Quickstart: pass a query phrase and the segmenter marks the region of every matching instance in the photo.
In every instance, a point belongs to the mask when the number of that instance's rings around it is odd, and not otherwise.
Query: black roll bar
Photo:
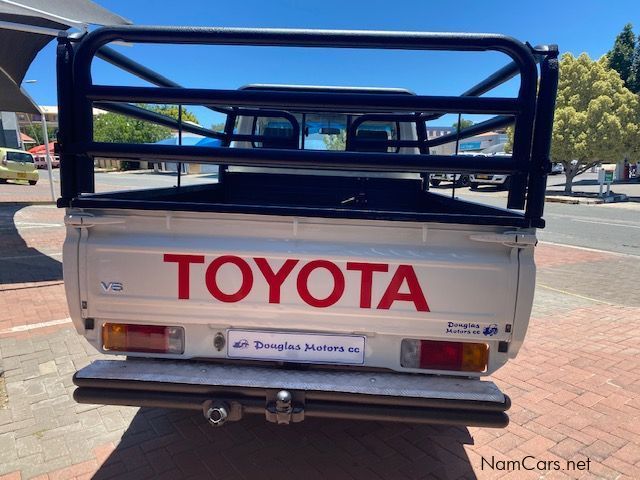
[[[488,34],[316,30],[253,29],[186,27],[116,26],[100,28],[75,40],[63,34],[59,37],[58,59],[58,85],[60,104],[60,126],[59,147],[62,158],[62,197],[59,204],[65,206],[82,192],[93,193],[93,174],[90,156],[101,155],[129,158],[169,158],[206,163],[321,168],[349,170],[425,172],[446,171],[468,172],[487,171],[508,173],[512,175],[508,207],[523,208],[528,187],[530,193],[525,216],[532,226],[542,226],[540,201],[532,202],[531,194],[544,195],[544,175],[540,181],[540,170],[548,160],[548,143],[544,139],[550,136],[555,88],[553,78],[541,79],[539,95],[537,90],[538,78],[536,63],[557,57],[557,49],[533,48],[508,36]],[[112,41],[124,42],[330,48],[474,51],[498,51],[509,56],[513,61],[458,97],[413,95],[405,91],[347,88],[341,91],[323,87],[283,88],[265,86],[238,90],[188,89],[106,47]],[[243,108],[252,109],[334,111],[359,114],[402,114],[411,116],[418,129],[420,155],[391,154],[370,152],[322,152],[270,149],[193,148],[164,145],[103,144],[93,141],[91,108],[106,104],[134,116],[140,113],[132,103],[172,103],[182,105],[202,105],[228,115],[224,133],[207,131],[206,136],[221,138],[225,146],[237,135],[232,132],[233,122]],[[458,139],[514,122],[513,155],[492,160],[459,156],[428,156],[428,147],[435,144],[426,141],[425,121],[437,118],[447,113],[477,113],[498,115],[492,119],[457,133]],[[131,87],[94,85],[91,76],[91,63],[95,55],[158,86],[154,87]],[[520,86],[516,98],[492,98],[479,96],[513,77],[520,73]],[[548,61],[541,69],[542,76],[553,77]],[[532,154],[533,138],[540,143]],[[409,146],[399,139],[396,146]]]

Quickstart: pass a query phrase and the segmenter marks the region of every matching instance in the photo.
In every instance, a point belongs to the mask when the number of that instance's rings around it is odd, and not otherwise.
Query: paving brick
[[[38,453],[42,452],[42,445],[40,441],[37,437],[33,436],[24,436],[26,437],[16,438],[16,450],[19,457],[23,457],[32,455]]]
[[[542,459],[592,459],[591,478],[639,478],[640,427],[629,419],[638,417],[640,410],[640,360],[637,347],[640,336],[640,310],[618,293],[599,288],[605,275],[614,282],[640,283],[640,260],[624,257],[625,261],[600,253],[545,245],[537,251],[540,284],[616,304],[606,305],[539,287],[529,331],[521,353],[494,376],[496,381],[513,400],[510,426],[503,430],[402,425],[310,419],[302,424],[283,427],[266,424],[262,418],[251,417],[217,430],[207,426],[199,413],[73,404],[71,374],[99,356],[68,324],[19,335],[0,333],[0,362],[5,371],[9,401],[7,410],[0,410],[0,439],[13,448],[0,448],[0,475],[21,471],[23,479],[46,472],[71,478],[223,478],[364,478],[528,478],[522,473],[481,470],[482,458],[517,459],[530,454]],[[30,277],[19,271],[0,271],[0,332],[15,325],[25,325],[68,317],[63,288],[59,281],[59,257],[40,256],[31,265]],[[29,234],[28,240],[10,240],[19,248],[36,248],[41,252],[59,253],[63,236],[60,232],[48,239]],[[532,472],[530,477],[566,478],[565,472]],[[21,277],[25,282],[7,284],[6,280]],[[42,215],[31,206],[27,215]],[[21,307],[9,316],[10,305]]]
[[[594,459],[598,461],[602,461],[609,457],[620,449],[615,446],[611,445],[606,442],[602,440],[596,440],[595,442],[581,450],[582,454],[590,458]]]
[[[19,471],[15,471],[4,475],[0,475],[0,480],[21,480],[21,474]]]

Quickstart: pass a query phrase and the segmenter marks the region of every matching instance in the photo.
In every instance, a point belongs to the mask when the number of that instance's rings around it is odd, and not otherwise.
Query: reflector
[[[184,331],[183,327],[105,323],[102,328],[103,342],[103,349],[107,351],[180,354],[184,352]]]
[[[403,339],[401,346],[401,366],[409,368],[416,368],[438,370],[481,372],[487,370],[489,346],[484,343],[453,342],[411,339]]]

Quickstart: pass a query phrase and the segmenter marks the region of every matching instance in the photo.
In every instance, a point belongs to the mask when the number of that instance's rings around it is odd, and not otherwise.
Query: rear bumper
[[[506,176],[500,176],[500,177],[488,179],[484,179],[473,177],[470,178],[471,183],[480,184],[480,185],[484,184],[491,185],[501,185],[505,183],[508,177]]]
[[[406,374],[303,370],[288,370],[270,367],[226,366],[201,362],[150,360],[100,360],[74,374],[75,391],[73,396],[77,402],[83,403],[204,410],[213,404],[222,405],[230,412],[229,420],[239,420],[244,414],[263,414],[268,420],[280,423],[298,422],[308,417],[333,418],[490,427],[505,427],[509,422],[505,412],[510,406],[510,400],[491,382],[467,379]],[[283,391],[290,392],[292,401],[287,414],[282,414],[281,404],[276,401],[276,394]]]
[[[39,175],[37,171],[33,172],[17,172],[10,170],[3,169],[5,170],[0,170],[0,178],[5,180],[24,181],[35,181],[39,180]],[[18,173],[24,173],[25,176],[19,177]]]

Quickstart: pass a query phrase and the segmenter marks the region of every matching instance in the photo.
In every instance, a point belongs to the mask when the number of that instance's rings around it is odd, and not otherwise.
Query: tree
[[[94,116],[94,140],[99,142],[130,143],[153,143],[158,141],[171,135],[171,129],[154,123],[115,113],[107,113]],[[147,105],[141,104],[137,106],[177,119],[178,119],[178,107],[174,105]],[[189,121],[198,124],[198,119],[194,114],[183,108],[182,119],[185,122]]]
[[[179,109],[177,105],[139,105],[139,106],[164,115],[169,116],[177,120],[179,115]],[[199,121],[195,114],[183,107],[182,112],[182,122],[191,122],[200,125]]]
[[[632,29],[631,23],[625,25],[621,33],[616,37],[613,48],[607,53],[608,66],[618,72],[625,85],[629,86],[629,82],[634,58],[636,39]]]
[[[346,150],[346,130],[341,130],[339,134],[335,135],[323,135],[322,138],[326,148],[326,150],[333,150],[342,151]]]
[[[475,123],[471,120],[461,118],[460,125],[460,130],[463,130],[473,125]],[[453,130],[454,128],[454,133],[457,132],[458,126],[458,122],[456,122],[452,124]]]
[[[640,95],[640,36],[638,36],[636,46],[633,57],[629,79],[627,83],[627,87],[633,92]]]
[[[127,143],[153,143],[170,136],[171,132],[169,128],[145,121],[136,119],[128,116],[110,112],[94,116],[94,140],[98,142]]]
[[[570,54],[563,55],[560,64],[560,75],[553,133],[551,155],[552,161],[564,163],[566,177],[565,192],[571,194],[573,178],[601,162],[617,162],[626,155],[637,154],[640,150],[640,111],[638,97],[627,89],[619,75],[607,66],[611,59],[604,56],[600,61],[592,61],[584,52],[577,59]]]
[[[41,123],[35,123],[21,127],[22,133],[23,133],[31,137],[36,141],[36,145],[40,145],[44,144],[44,137]],[[48,125],[47,128],[48,137],[50,142],[56,141],[57,127],[55,127]]]
[[[154,143],[171,135],[171,129],[154,123],[115,113],[110,112],[94,116],[94,140],[98,142],[127,143]],[[174,105],[147,105],[141,104],[137,106],[178,119],[178,107]],[[182,121],[198,123],[197,116],[183,108]],[[139,163],[134,161],[124,161],[121,165],[124,170],[138,168]]]
[[[210,129],[214,131],[221,132],[223,132],[225,127],[226,122],[221,122],[219,123],[215,123],[211,125]]]

